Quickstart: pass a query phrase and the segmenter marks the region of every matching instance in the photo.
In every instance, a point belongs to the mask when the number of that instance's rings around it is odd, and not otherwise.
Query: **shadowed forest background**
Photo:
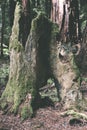
[[[27,130],[34,130],[32,129],[45,130],[51,129],[58,130],[70,129],[87,130],[87,67],[87,0],[4,0],[0,0],[0,117],[1,115],[0,124],[0,129],[11,129],[16,130],[20,129]],[[10,123],[12,119],[12,124]]]

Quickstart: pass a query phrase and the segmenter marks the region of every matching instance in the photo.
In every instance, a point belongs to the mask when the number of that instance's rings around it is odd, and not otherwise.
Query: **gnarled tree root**
[[[69,110],[67,111],[66,111],[62,113],[61,112],[61,116],[69,116],[70,114],[73,118],[84,119],[82,120],[87,120],[87,115],[83,113],[76,112],[73,110]]]

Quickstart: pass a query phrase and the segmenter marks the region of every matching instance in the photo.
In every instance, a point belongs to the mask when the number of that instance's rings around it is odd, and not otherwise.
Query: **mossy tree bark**
[[[47,83],[46,82],[48,77],[49,63],[48,64],[49,48],[49,44],[51,33],[51,25],[52,23],[48,20],[49,19],[42,14],[39,14],[36,18],[32,20],[32,25],[30,21],[30,19],[31,20],[28,14],[30,13],[30,9],[28,13],[23,15],[23,10],[21,1],[16,3],[14,18],[14,21],[12,30],[12,34],[10,40],[10,68],[9,79],[6,88],[3,93],[0,100],[2,100],[0,102],[1,108],[2,108],[6,111],[12,112],[15,113],[19,113],[23,118],[27,118],[26,117],[33,114],[33,112],[38,106],[40,99],[39,91],[39,87],[40,87]],[[25,19],[29,21],[27,24],[30,24],[27,26],[24,21],[23,23],[23,25],[21,21],[26,16],[29,19]],[[22,24],[24,28],[25,26],[29,27],[27,32],[25,27],[23,31],[22,31]],[[25,38],[23,37],[24,33],[26,33]]]
[[[26,94],[31,94],[31,89],[33,84],[32,83],[33,78],[28,71],[29,70],[28,65],[26,61],[26,59],[24,55],[25,51],[24,53],[24,48],[22,42],[20,42],[19,37],[21,32],[20,31],[20,26],[19,22],[21,18],[22,11],[21,4],[20,2],[17,2],[15,10],[14,21],[13,27],[12,29],[12,33],[10,41],[10,69],[9,80],[7,84],[6,88],[1,98],[2,101],[3,99],[2,105],[1,103],[2,108],[6,107],[7,104],[11,112],[12,110],[15,114],[18,110],[18,108],[22,101],[24,101],[24,98],[26,98]],[[10,109],[8,103],[11,103],[10,106],[11,104]],[[27,108],[28,110],[28,105],[30,104],[27,104]],[[31,99],[28,101],[30,102]],[[31,95],[29,96],[31,97]]]
[[[58,96],[63,103],[64,108],[81,108],[85,109],[87,105],[87,98],[85,95],[84,97],[81,91],[80,92],[81,82],[81,75],[80,70],[78,64],[80,64],[81,58],[81,44],[79,43],[80,35],[79,17],[78,0],[67,0],[69,1],[61,0],[56,0],[58,1],[53,0],[52,2],[53,4],[52,17],[52,21],[59,24],[59,31],[58,35],[56,34],[54,34],[58,37],[54,38],[56,39],[52,38],[52,42],[50,48],[51,48],[50,53],[50,64],[52,73],[55,80],[56,85],[58,90]],[[57,14],[56,16],[57,12],[59,12],[58,15]],[[58,9],[57,7],[58,5]],[[53,38],[53,35],[52,36]]]

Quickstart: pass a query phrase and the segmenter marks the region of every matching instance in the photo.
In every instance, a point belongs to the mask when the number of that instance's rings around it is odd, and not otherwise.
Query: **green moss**
[[[21,111],[21,119],[24,120],[28,118],[30,114],[29,115],[29,110],[28,106],[24,106]]]
[[[7,102],[5,101],[6,102],[2,101],[0,104],[1,109],[3,110],[7,108]]]
[[[21,11],[22,11],[20,2],[17,2],[15,11],[14,20],[14,24],[12,29],[12,33],[10,41],[10,47],[9,45],[10,50],[13,49],[18,52],[21,52],[19,51],[23,50],[23,46],[22,45],[19,41],[19,37],[20,33],[19,28],[19,22],[21,15]]]
[[[34,111],[39,108],[40,103],[41,101],[41,97],[39,93],[39,90],[37,89],[34,88],[36,87],[33,87],[31,95],[32,97],[30,103],[30,109],[31,117],[34,116]]]
[[[25,104],[23,108],[22,106],[21,115],[21,119],[24,120],[30,117],[33,117],[34,114],[33,109],[31,106],[26,105]]]
[[[32,117],[34,116],[34,112],[32,106],[30,104],[29,111],[30,111],[29,116]]]
[[[38,29],[38,24],[40,27],[40,24],[42,24],[40,19],[43,19],[44,18],[44,14],[41,13],[37,15],[37,17],[32,20],[32,24],[31,27],[32,31]]]
[[[42,34],[44,29],[45,30],[45,33],[48,33],[46,31],[48,28],[51,28],[52,22],[46,17],[46,15],[44,15],[44,13],[40,13],[37,15],[37,17],[32,20],[31,29],[32,31],[35,31],[37,33],[38,36],[38,33],[39,33],[40,36],[40,32]],[[37,33],[37,32],[39,32]],[[49,34],[50,35],[50,34]]]
[[[78,82],[79,86],[81,86],[82,79],[79,75]]]
[[[51,35],[51,41],[52,39],[51,43],[54,44],[53,42],[56,42],[57,39],[56,39],[59,34],[59,26],[57,24],[53,23],[52,22]]]
[[[31,96],[32,94],[31,104],[30,102],[31,106],[31,112],[32,114],[33,110],[36,106],[35,107],[36,103],[38,97],[37,90],[36,91],[34,87],[32,90]],[[37,103],[37,105],[38,105],[38,104]],[[33,109],[32,110],[32,108],[33,108]]]
[[[15,39],[12,43],[14,44],[11,44],[10,49],[10,50],[13,49],[17,52],[19,52],[23,50],[23,48],[22,44],[19,44],[21,43],[16,40]]]
[[[76,73],[77,79],[80,78],[80,71],[77,65],[76,64],[75,59],[73,54],[72,57],[71,61],[72,67],[75,73]]]
[[[54,33],[54,35],[59,33],[59,28],[58,24],[54,23],[52,25],[52,36]]]
[[[87,82],[87,78],[84,78],[83,76],[82,81],[83,81]]]
[[[13,89],[10,89],[12,88],[8,85],[10,84],[8,83],[3,93],[2,92],[1,100],[3,103],[6,102],[12,102],[13,100],[13,93],[14,93]]]
[[[63,116],[67,116],[71,115],[73,117],[77,119],[83,119],[87,120],[87,118],[86,114],[79,112],[77,112],[73,110],[68,110],[64,112],[60,115]]]
[[[18,17],[15,18],[16,20],[13,26],[14,26],[13,29],[10,44],[10,48],[11,50],[14,49],[16,53],[12,52],[12,57],[10,58],[14,58],[11,60],[12,64],[11,65],[14,63],[15,63],[14,66],[12,66],[10,66],[15,68],[11,68],[11,72],[9,78],[10,76],[8,83],[4,92],[2,96],[2,99],[4,99],[12,104],[11,109],[11,111],[15,113],[16,114],[19,110],[19,108],[20,104],[24,103],[25,99],[26,99],[26,95],[29,93],[31,93],[32,98],[31,100],[30,107],[26,106],[22,109],[21,114],[24,120],[26,117],[27,119],[27,115],[31,114],[32,116],[34,108],[33,110],[33,108],[37,107],[38,94],[38,90],[36,86],[35,87],[36,81],[36,72],[31,72],[32,68],[29,68],[29,64],[32,67],[28,61],[24,61],[27,60],[23,58],[25,58],[25,54],[20,50],[23,50],[23,48],[19,41],[18,42],[19,30],[19,20],[20,14],[19,16],[20,9],[19,12],[16,12]],[[38,35],[42,40],[43,36],[47,36],[43,39],[48,39],[43,41],[45,42],[43,44],[49,43],[48,37],[50,37],[51,30],[50,25],[51,22],[45,17],[42,14],[35,18],[32,23],[31,32],[33,36],[32,36],[35,41],[36,39],[34,39],[34,32],[36,35],[36,37],[38,40]],[[39,41],[39,39],[38,42],[42,42],[43,40]],[[18,52],[20,52],[20,56],[19,54]],[[37,41],[34,43],[36,44]],[[43,34],[47,33],[46,34],[46,35]],[[34,44],[33,41],[32,44]],[[36,32],[38,31],[39,33]]]
[[[30,79],[28,79],[28,76],[26,80],[26,76],[22,73],[20,72],[19,78],[17,80],[16,77],[14,79],[10,79],[10,80],[7,85],[5,90],[2,95],[1,100],[3,101],[5,100],[6,101],[9,103],[12,103],[13,104],[11,109],[11,113],[12,111],[15,115],[18,111],[19,105],[24,101],[26,96],[28,92],[31,93],[33,86],[32,87],[33,83],[32,78]],[[1,106],[3,109],[3,104]],[[17,76],[16,74],[15,76]],[[2,102],[4,103],[6,102],[4,102]],[[34,95],[33,96],[34,98]]]
[[[15,93],[14,98],[14,104],[11,110],[14,114],[18,113],[18,110],[19,106],[22,102],[22,101],[19,95],[18,94],[16,95]]]

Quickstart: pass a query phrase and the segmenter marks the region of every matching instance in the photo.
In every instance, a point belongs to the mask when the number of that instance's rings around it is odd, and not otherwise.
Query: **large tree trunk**
[[[15,113],[18,111],[18,108],[22,101],[26,100],[28,100],[24,98],[26,98],[26,94],[29,94],[30,96],[29,103],[31,99],[31,91],[30,91],[32,84],[33,77],[31,75],[30,77],[30,72],[28,72],[29,68],[28,70],[28,64],[25,58],[24,53],[24,49],[22,44],[19,40],[20,30],[19,26],[20,27],[19,23],[21,16],[21,6],[19,2],[17,2],[15,12],[14,18],[14,22],[12,30],[12,33],[10,41],[10,69],[9,80],[7,84],[6,88],[2,96],[2,101],[3,99],[2,105],[3,109],[7,104],[8,106],[8,103],[11,103],[11,105],[9,109]],[[31,103],[27,104],[28,105]],[[29,88],[29,92],[28,90]]]
[[[81,46],[79,42],[80,38],[80,34],[79,17],[78,0],[66,0],[68,1],[62,0],[53,0],[52,3],[53,3],[51,17],[53,22],[58,23],[60,33],[55,37],[57,38],[53,41],[52,39],[51,49],[51,56],[50,54],[51,61],[50,59],[51,65],[50,63],[52,73],[55,80],[56,86],[58,90],[58,96],[63,103],[63,106],[66,108],[73,108],[82,107],[86,108],[86,104],[87,100],[86,96],[83,96],[83,94],[80,88],[81,86],[81,74],[78,66],[76,66],[80,63],[81,59],[80,55],[81,49],[80,51]],[[51,38],[53,39],[55,38]]]
[[[68,48],[68,46],[64,45],[56,45],[56,41],[54,39],[54,41],[52,40],[50,51],[51,51],[50,60],[51,71],[53,75],[58,92],[58,97],[63,104],[63,107],[66,109],[81,107],[82,100],[84,102],[82,98],[82,93],[80,91],[80,82],[81,84],[80,80],[81,82],[80,72],[78,66],[76,65],[75,56],[71,51],[72,48]]]
[[[35,19],[32,20],[31,29],[30,28],[30,24],[27,32],[25,27],[25,30],[22,31],[21,28],[22,26],[21,19],[24,18],[25,18],[25,16],[23,17],[22,12],[21,3],[19,2],[17,2],[15,10],[14,18],[14,22],[12,30],[12,33],[10,41],[10,68],[9,79],[5,90],[2,95],[1,100],[1,107],[6,110],[12,112],[16,113],[19,112],[22,117],[25,118],[30,115],[33,114],[33,110],[35,110],[38,106],[40,99],[39,91],[39,87],[45,85],[48,78],[49,66],[48,58],[49,54],[49,44],[51,33],[51,25],[52,23],[42,14],[38,15]],[[21,37],[22,34],[24,34],[24,31],[27,33],[28,31],[28,35],[26,34],[25,36],[24,42],[20,39],[23,39],[24,37]],[[25,26],[25,21],[23,24],[24,28]],[[30,18],[29,16],[26,18]],[[26,35],[27,35],[27,39],[26,36]],[[25,42],[25,46],[24,44]]]

